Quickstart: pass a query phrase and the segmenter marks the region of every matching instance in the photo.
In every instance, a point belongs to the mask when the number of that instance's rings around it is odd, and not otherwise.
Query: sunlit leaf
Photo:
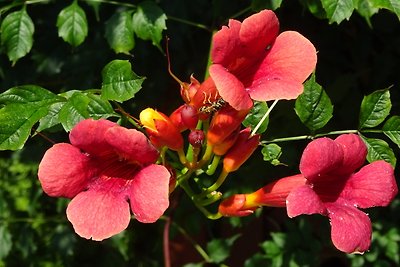
[[[75,92],[62,107],[59,112],[59,120],[66,131],[70,131],[78,122],[89,117],[88,105],[90,101],[90,98],[83,94],[78,92]]]
[[[371,162],[379,160],[384,160],[389,163],[394,167],[396,166],[396,158],[393,151],[385,141],[380,139],[371,138],[367,138],[362,136],[362,137],[368,148],[367,161],[371,163]]]
[[[268,110],[268,106],[267,106],[266,102],[256,101],[253,107],[250,111],[243,122],[244,127],[249,127],[253,130],[261,120],[264,115]],[[260,134],[266,131],[268,126],[269,120],[268,116],[258,129],[256,133]]]
[[[261,151],[261,152],[263,156],[263,160],[266,161],[270,162],[272,165],[276,166],[281,164],[279,160],[279,159],[282,154],[282,150],[280,146],[276,144],[273,143],[271,144],[264,145]]]
[[[58,102],[53,104],[49,107],[49,109],[48,114],[39,120],[39,125],[37,129],[38,132],[40,132],[46,129],[48,129],[61,123],[60,122],[58,115],[65,102]]]
[[[35,28],[33,22],[27,13],[25,9],[21,9],[23,10],[13,12],[8,14],[4,19],[1,24],[0,28],[1,36],[0,34],[1,42],[2,46],[4,46],[9,59],[14,64],[21,58],[28,54],[32,47],[33,43],[33,36]]]
[[[133,28],[135,32],[138,37],[144,40],[151,40],[154,45],[161,49],[160,42],[162,39],[162,31],[166,29],[166,21],[167,17],[163,11],[152,1],[144,1],[139,4],[136,11],[133,15]]]
[[[378,8],[383,8],[395,13],[400,20],[400,1],[396,0],[369,0],[369,1],[373,7]]]
[[[100,96],[92,94],[88,94],[86,95],[90,100],[90,102],[89,102],[87,107],[89,114],[90,117],[96,119],[104,118],[105,119],[111,117],[117,117],[119,116],[114,110],[112,106],[108,101],[101,98]]]
[[[135,44],[134,37],[134,33],[132,23],[132,11],[128,10],[129,11],[120,11],[115,12],[110,19],[106,22],[105,31],[105,36],[111,48],[117,53],[122,53],[129,54],[129,51],[133,49]]]
[[[348,20],[352,14],[354,9],[354,5],[353,0],[321,0],[322,5],[325,10],[330,23],[336,22],[338,24],[344,20]]]
[[[11,104],[7,105],[0,110],[0,150],[14,150],[21,149],[28,138],[31,132],[33,125],[38,122],[41,118],[47,114],[48,110],[48,106],[40,106],[33,104],[25,103],[27,104]]]
[[[361,104],[359,120],[359,129],[375,127],[382,123],[389,114],[391,109],[390,93],[388,89],[379,90],[372,93],[364,97]]]
[[[83,9],[79,6],[77,1],[74,1],[72,4],[62,10],[59,14],[57,19],[58,35],[66,42],[73,46],[77,46],[81,44],[85,39],[88,33],[88,25],[85,13]]]
[[[296,100],[295,105],[295,109],[296,113],[304,125],[305,125],[312,131],[319,129],[326,125],[328,121],[332,118],[333,106],[331,102],[329,97],[323,89],[315,80],[314,74],[304,85],[304,91]]]
[[[145,78],[137,75],[132,71],[130,62],[126,60],[113,60],[105,66],[102,72],[103,81],[101,91],[102,89],[102,98],[109,100],[114,100],[120,102],[133,98],[136,93],[141,89],[141,85]]]
[[[14,104],[18,103],[20,104],[27,103],[39,105],[43,105],[54,102],[58,100],[62,100],[62,98],[48,90],[36,85],[21,85],[23,86],[18,86],[11,88],[4,92],[0,94],[0,103],[7,104]]]
[[[400,116],[393,116],[387,120],[382,129],[385,135],[386,135],[396,144],[400,147]]]

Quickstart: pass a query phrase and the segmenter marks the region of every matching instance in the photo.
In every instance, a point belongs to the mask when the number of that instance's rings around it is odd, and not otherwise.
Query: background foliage
[[[396,0],[256,0],[236,1],[226,0],[110,1],[106,0],[54,1],[37,0],[23,1],[4,1],[0,2],[0,37],[1,43],[0,66],[0,149],[0,204],[0,266],[163,266],[162,245],[162,231],[167,217],[154,224],[148,225],[132,221],[127,231],[101,243],[80,239],[73,231],[65,215],[66,200],[50,198],[43,194],[37,179],[37,166],[45,150],[53,144],[32,130],[32,126],[56,142],[68,140],[66,133],[78,120],[88,117],[118,119],[120,115],[114,110],[117,103],[135,117],[147,105],[168,113],[180,104],[179,85],[168,75],[164,41],[168,35],[173,72],[186,82],[191,74],[200,79],[204,78],[212,33],[233,17],[241,20],[248,15],[265,8],[274,9],[280,21],[281,30],[297,30],[311,40],[319,52],[316,73],[305,86],[305,93],[296,101],[280,102],[270,117],[268,129],[263,136],[264,140],[352,129],[360,130],[369,148],[368,160],[383,158],[395,166],[400,144],[400,21],[400,2]],[[206,266],[205,261],[220,266],[399,266],[399,226],[400,202],[398,198],[389,208],[369,211],[375,230],[371,251],[363,255],[345,255],[335,250],[330,242],[328,222],[317,215],[288,220],[284,210],[266,208],[255,216],[209,221],[183,196],[173,195],[171,208],[166,215],[172,218],[171,235],[171,266]],[[308,140],[300,140],[275,144],[265,144],[240,171],[231,176],[228,189],[232,192],[251,192],[275,178],[297,173],[300,155]],[[307,94],[307,88],[313,88],[318,94]],[[261,103],[257,108],[266,110]],[[9,88],[19,88],[17,93]]]

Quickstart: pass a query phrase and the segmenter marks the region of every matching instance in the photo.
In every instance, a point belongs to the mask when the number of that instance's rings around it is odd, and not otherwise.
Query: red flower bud
[[[189,142],[193,147],[197,148],[201,147],[204,141],[204,136],[205,138],[204,132],[201,130],[193,130],[195,131],[191,131],[188,137]]]
[[[219,156],[225,155],[227,151],[233,146],[237,139],[239,135],[240,129],[240,127],[239,127],[235,130],[226,138],[220,143],[213,146],[213,153]]]
[[[166,115],[151,108],[147,108],[141,112],[139,116],[142,124],[145,128],[148,134],[151,141],[156,147],[160,148],[166,146],[173,150],[179,150],[183,148],[183,139],[180,133],[176,127],[172,122]]]
[[[218,144],[222,142],[233,132],[239,127],[247,114],[249,110],[236,110],[229,106],[224,106],[217,112],[216,112],[211,121],[209,129],[207,133],[207,140],[210,145],[214,145]]]
[[[169,117],[171,121],[180,132],[184,131],[188,129],[195,129],[197,125],[198,119],[198,115],[197,110],[191,105],[185,104],[183,105],[182,105],[174,111],[173,111]]]
[[[259,143],[260,137],[259,135],[250,136],[251,131],[249,127],[240,132],[238,137],[236,141],[232,147],[225,156],[223,162],[223,168],[227,173],[235,171],[250,157],[257,147]]]
[[[246,195],[244,194],[236,194],[222,201],[219,206],[218,211],[224,216],[240,217],[249,215],[253,213],[258,207],[257,205],[252,207],[247,207],[246,204]]]

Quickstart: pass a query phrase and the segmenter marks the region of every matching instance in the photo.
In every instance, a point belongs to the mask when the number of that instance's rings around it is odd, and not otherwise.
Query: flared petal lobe
[[[300,163],[300,170],[303,175],[311,182],[316,182],[321,179],[324,179],[324,175],[336,170],[341,166],[343,159],[343,151],[340,145],[339,145],[333,140],[329,138],[318,138],[307,145],[302,155]]]
[[[85,119],[80,122],[74,126],[70,133],[69,138],[72,145],[77,147],[86,152],[93,155],[98,155],[110,151],[111,148],[108,143],[104,141],[104,136],[107,130],[112,127],[119,125],[115,123],[104,119],[97,120],[89,119]]]
[[[104,137],[107,142],[114,150],[117,154],[121,156],[125,159],[133,162],[137,162],[141,164],[146,164],[154,163],[157,159],[159,154],[156,148],[152,145],[144,134],[134,129],[128,129],[119,126],[115,126],[107,130]]]
[[[327,204],[328,214],[331,226],[331,239],[336,248],[346,253],[362,253],[368,250],[371,242],[372,228],[369,217],[363,212],[354,207],[343,205]]]
[[[398,189],[394,175],[394,169],[390,164],[382,160],[380,160],[367,165],[362,168],[356,173],[350,176],[343,190],[340,195],[340,197],[353,205],[362,208],[368,208],[378,206],[387,206],[394,198],[398,194]]]
[[[338,174],[350,174],[354,172],[362,166],[365,162],[366,157],[367,153],[367,148],[365,144],[361,138],[355,134],[344,134],[337,137],[334,141],[342,146],[343,154],[343,160],[340,169],[336,170]]]
[[[290,218],[303,214],[319,214],[326,215],[326,209],[323,202],[321,201],[319,197],[309,185],[304,185],[293,189],[289,194],[286,200],[287,213]]]
[[[66,143],[59,143],[47,150],[39,165],[38,176],[39,179],[44,192],[50,196],[55,197],[62,197],[71,198],[73,197],[84,189],[89,181],[92,177],[94,170],[90,163],[90,158],[81,152],[78,148]]]
[[[138,221],[145,223],[150,223],[154,222],[160,218],[168,207],[169,205],[169,183],[171,175],[167,169],[163,166],[153,164],[142,169],[135,177],[129,191],[129,195],[132,211]]]
[[[78,194],[69,204],[67,208],[67,218],[71,222],[76,233],[82,237],[99,241],[110,237],[126,229],[130,221],[130,213],[126,190],[127,184],[131,181],[119,179],[98,179],[89,189]]]

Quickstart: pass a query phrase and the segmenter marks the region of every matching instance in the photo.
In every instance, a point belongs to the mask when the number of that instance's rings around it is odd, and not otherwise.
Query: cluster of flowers
[[[352,134],[340,136],[334,140],[327,138],[316,139],[307,146],[301,159],[300,174],[280,179],[252,193],[234,195],[222,201],[216,214],[209,214],[204,207],[221,199],[223,195],[217,190],[229,173],[237,170],[251,155],[259,144],[260,136],[252,133],[249,128],[242,129],[241,124],[253,105],[253,100],[264,101],[297,98],[303,91],[303,83],[315,68],[317,59],[315,47],[302,35],[293,31],[279,32],[279,21],[272,11],[264,10],[240,22],[234,19],[214,35],[211,54],[212,63],[209,68],[210,77],[201,83],[192,77],[190,83],[181,82],[181,94],[185,103],[168,116],[149,107],[140,113],[140,121],[145,131],[125,128],[111,121],[86,119],[77,124],[70,133],[70,143],[56,144],[46,152],[40,164],[38,176],[44,191],[50,196],[71,198],[67,211],[67,216],[77,234],[87,239],[102,240],[121,232],[128,226],[132,212],[136,220],[145,223],[154,222],[161,217],[169,205],[169,195],[177,187],[183,188],[191,197],[196,205],[210,218],[218,218],[222,216],[246,216],[261,206],[286,207],[289,217],[305,214],[318,213],[329,217],[332,227],[332,239],[335,246],[345,252],[363,252],[369,248],[371,237],[371,224],[367,215],[356,208],[388,205],[397,193],[393,167],[384,161],[378,161],[365,166],[356,172],[364,163],[367,151],[364,142],[356,135]],[[221,158],[221,172],[216,182],[208,188],[198,187],[193,190],[188,180],[201,169],[209,175],[213,174]],[[182,170],[173,169],[168,162],[166,154],[167,149],[177,152]],[[188,131],[189,152],[184,153],[185,145],[182,131]]]

